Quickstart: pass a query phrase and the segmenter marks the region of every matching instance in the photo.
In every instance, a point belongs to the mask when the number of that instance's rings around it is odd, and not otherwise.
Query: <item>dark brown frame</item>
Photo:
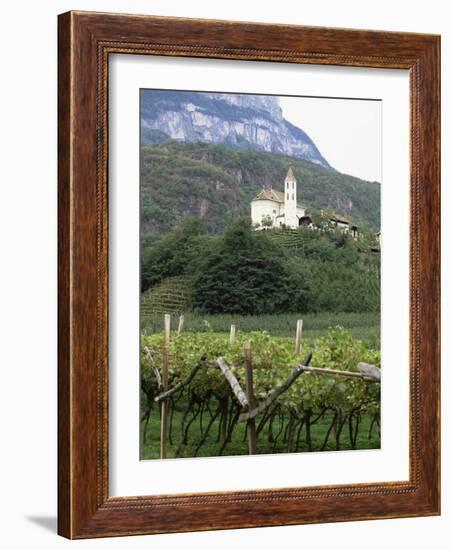
[[[431,35],[353,30],[82,12],[69,12],[59,16],[59,97],[58,172],[59,246],[58,388],[59,408],[58,532],[65,537],[75,538],[327,522],[381,518],[438,515],[440,509],[439,352],[440,154],[439,139],[440,37]],[[405,69],[410,71],[411,134],[410,321],[410,481],[213,493],[134,497],[109,497],[108,492],[108,145],[107,113],[108,61],[110,53],[180,56]]]

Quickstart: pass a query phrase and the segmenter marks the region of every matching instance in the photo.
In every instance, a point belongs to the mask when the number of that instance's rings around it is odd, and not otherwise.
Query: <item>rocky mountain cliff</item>
[[[252,149],[282,154],[309,161],[328,169],[329,165],[310,138],[304,131],[288,122],[283,116],[278,97],[273,96],[156,90],[141,90],[141,129],[142,143],[158,143],[170,139],[182,142],[203,142],[243,149]]]

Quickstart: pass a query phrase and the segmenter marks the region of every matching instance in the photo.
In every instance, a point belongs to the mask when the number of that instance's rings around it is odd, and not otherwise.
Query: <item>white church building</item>
[[[284,181],[284,192],[274,190],[273,188],[267,189],[263,188],[251,202],[251,216],[253,226],[257,229],[265,229],[271,227],[283,227],[295,228],[299,227],[301,219],[305,218],[306,214],[305,208],[297,202],[297,182],[295,178],[291,166]]]

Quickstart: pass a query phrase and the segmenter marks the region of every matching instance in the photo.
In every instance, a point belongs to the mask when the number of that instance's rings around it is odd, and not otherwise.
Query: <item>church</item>
[[[297,202],[297,182],[294,176],[292,168],[290,166],[284,181],[284,192],[274,190],[273,188],[268,189],[264,188],[258,194],[251,202],[251,216],[253,226],[258,230],[266,229],[272,227],[283,227],[296,228],[303,224],[307,218],[305,208]]]

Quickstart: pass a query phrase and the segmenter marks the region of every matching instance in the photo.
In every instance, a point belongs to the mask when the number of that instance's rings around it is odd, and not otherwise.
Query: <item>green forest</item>
[[[282,155],[259,151],[234,149],[205,143],[179,143],[172,140],[161,143],[143,145],[141,149],[141,240],[144,247],[153,242],[173,228],[179,221],[190,215],[201,217],[205,222],[207,234],[222,233],[237,216],[249,215],[251,201],[264,186],[271,186],[275,189],[282,189],[284,178],[290,164],[298,183],[298,199],[307,209],[309,213],[328,208],[339,214],[350,216],[358,227],[378,231],[380,227],[380,183],[369,182],[322,167],[310,162]]]
[[[149,296],[156,287],[175,277],[184,287],[184,303],[181,309],[201,314],[267,315],[284,313],[353,312],[378,312],[380,305],[380,255],[369,232],[356,241],[350,236],[340,231],[325,232],[304,228],[293,230],[275,229],[268,231],[253,231],[249,218],[239,217],[225,232],[217,235],[209,235],[205,221],[191,215],[183,220],[164,236],[144,250],[142,261],[142,291]]]

